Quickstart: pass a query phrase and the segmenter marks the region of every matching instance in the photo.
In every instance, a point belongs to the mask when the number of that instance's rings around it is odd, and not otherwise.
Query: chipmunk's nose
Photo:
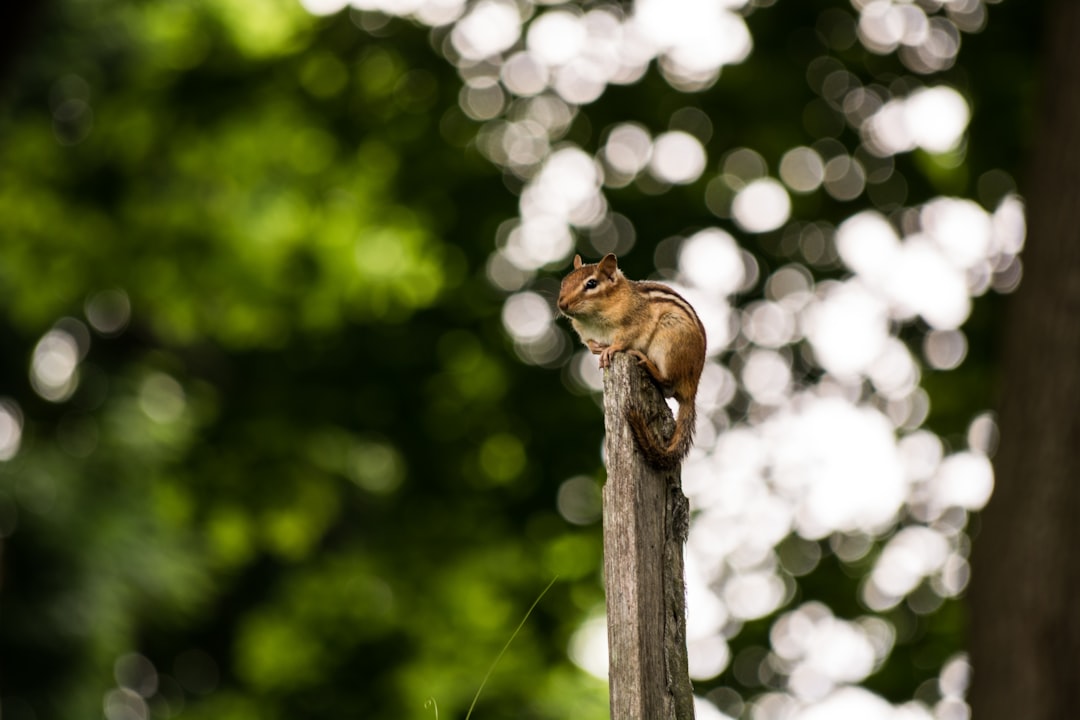
[[[565,314],[569,308],[569,302],[567,299],[560,297],[557,302],[557,305],[560,311]]]

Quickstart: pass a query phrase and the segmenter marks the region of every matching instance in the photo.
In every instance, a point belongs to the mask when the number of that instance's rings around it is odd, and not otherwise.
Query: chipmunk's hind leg
[[[637,360],[638,364],[644,367],[653,379],[663,388],[667,388],[669,384],[668,380],[663,375],[658,366],[641,351],[635,349],[631,349],[626,352]]]

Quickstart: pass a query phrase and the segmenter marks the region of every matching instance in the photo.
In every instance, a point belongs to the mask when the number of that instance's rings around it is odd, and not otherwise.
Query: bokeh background
[[[462,718],[495,657],[546,585],[557,577],[491,675],[472,718],[607,718],[600,514],[602,424],[597,366],[553,312],[559,279],[576,251],[591,260],[614,251],[628,276],[669,281],[696,305],[710,335],[695,447],[683,470],[694,518],[687,550],[690,665],[701,719],[968,719],[970,548],[994,485],[1002,307],[1022,280],[1026,203],[1022,182],[1035,114],[1040,4],[1009,0],[598,0],[580,3],[500,0],[54,0],[5,10],[0,121],[0,707],[4,719]]]

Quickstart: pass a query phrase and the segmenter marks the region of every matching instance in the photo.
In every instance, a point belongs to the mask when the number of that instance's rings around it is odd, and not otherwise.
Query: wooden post
[[[623,409],[631,399],[641,408],[662,437],[669,437],[675,425],[670,411],[651,379],[627,354],[618,353],[604,377],[605,445],[608,477],[603,490],[604,569],[607,601],[611,720],[694,720],[692,687],[689,681],[685,629],[685,588],[683,550],[689,526],[688,502],[681,488],[680,469],[664,474],[647,465],[636,446]]]

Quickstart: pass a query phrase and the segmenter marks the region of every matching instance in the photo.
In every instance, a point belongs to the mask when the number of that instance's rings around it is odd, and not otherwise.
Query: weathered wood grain
[[[675,426],[671,412],[648,376],[626,354],[617,354],[605,375],[604,400],[606,439],[605,447],[608,476],[603,493],[604,559],[607,608],[611,718],[615,720],[692,720],[694,716],[692,690],[688,674],[685,629],[685,591],[683,551],[689,521],[687,501],[681,489],[680,470],[662,474],[646,464],[635,444],[623,410],[629,402],[640,408],[663,437],[669,437]]]

